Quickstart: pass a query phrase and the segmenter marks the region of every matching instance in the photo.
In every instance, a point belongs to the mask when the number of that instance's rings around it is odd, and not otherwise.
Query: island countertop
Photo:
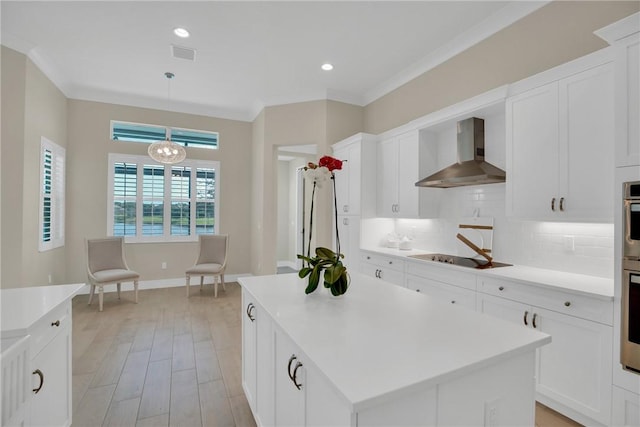
[[[0,293],[1,317],[1,335],[3,339],[22,336],[26,335],[31,327],[43,316],[55,309],[78,293],[86,284],[79,284],[56,285],[3,289]]]
[[[352,273],[350,288],[344,296],[334,297],[322,286],[311,295],[304,295],[306,281],[298,278],[296,274],[247,277],[239,278],[240,284],[269,315],[283,332],[289,336],[306,356],[355,409],[383,402],[398,393],[405,393],[430,387],[528,352],[551,341],[551,337],[540,332],[459,307],[442,304],[431,298],[400,287],[393,286],[358,273]]]

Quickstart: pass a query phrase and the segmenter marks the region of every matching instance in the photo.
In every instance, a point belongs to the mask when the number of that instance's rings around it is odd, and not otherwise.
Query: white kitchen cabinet
[[[415,187],[415,183],[426,176],[436,171],[436,156],[434,155],[435,145],[429,143],[425,138],[421,138],[420,131],[414,130],[400,135],[387,138],[378,143],[377,168],[377,212],[379,217],[419,218],[432,217],[437,217],[439,189]]]
[[[619,427],[636,427],[640,425],[640,395],[614,385],[613,388],[613,399],[612,426]]]
[[[0,394],[2,401],[2,408],[0,424],[4,427],[23,426],[28,419],[28,413],[30,401],[32,394],[30,362],[30,335],[25,337],[8,339],[2,339],[0,361],[2,372],[0,377],[2,386]]]
[[[640,11],[594,32],[612,45],[615,53],[615,122],[616,134],[615,139],[616,151],[616,166],[620,167],[627,166],[640,166]]]
[[[405,263],[403,260],[393,257],[389,257],[368,252],[361,253],[360,272],[368,276],[383,280],[390,283],[400,286],[404,286],[405,277],[404,276]]]
[[[337,207],[339,215],[352,215],[368,217],[375,216],[375,192],[376,136],[368,134],[360,133],[332,145],[333,157],[343,161],[342,169],[335,172],[336,194]]]
[[[348,406],[314,367],[310,363],[306,357],[286,334],[276,327],[274,331],[275,350],[275,425],[282,426],[347,426],[351,424],[351,412]]]
[[[274,401],[273,358],[273,341],[272,322],[252,297],[244,291],[242,297],[242,344],[243,348],[242,367],[242,385],[250,407],[259,425],[274,425]]]
[[[407,262],[405,285],[408,288],[433,297],[448,304],[453,304],[467,308],[472,310],[476,310],[476,274],[453,270],[447,266],[440,266],[434,263],[416,262]]]
[[[360,217],[353,215],[338,215],[337,221],[339,236],[340,234],[340,250],[344,257],[342,261],[345,266],[355,271],[359,271],[360,253]],[[335,243],[334,241],[334,247],[337,247]]]
[[[613,111],[613,65],[608,62],[523,92],[507,99],[506,106],[507,153],[507,174],[506,197],[507,214],[516,218],[561,221],[612,221],[611,188],[613,184],[613,153],[610,146],[614,136]]]
[[[601,320],[601,315],[593,313],[609,312],[610,301],[590,301],[587,297],[553,291],[546,295],[547,290],[540,288],[533,289],[521,284],[503,280],[482,278],[478,295],[478,307],[479,311],[549,334],[552,338],[552,343],[539,349],[537,358],[536,381],[537,400],[582,423],[589,425],[596,421],[609,426],[611,415],[612,326],[594,320]],[[572,311],[572,315],[564,314],[563,310]]]

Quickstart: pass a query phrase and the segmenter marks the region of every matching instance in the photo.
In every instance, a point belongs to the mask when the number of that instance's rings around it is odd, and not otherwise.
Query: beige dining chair
[[[200,289],[202,292],[205,276],[213,276],[214,280],[214,297],[217,298],[218,290],[218,282],[221,282],[224,290],[226,290],[225,286],[224,273],[226,266],[229,240],[228,235],[199,235],[199,254],[194,266],[193,266],[186,271],[186,294],[189,298],[190,280],[191,276],[200,276]]]
[[[138,303],[138,284],[139,274],[128,267],[124,255],[124,241],[122,237],[108,237],[110,238],[86,239],[87,269],[90,287],[89,305],[91,304],[95,291],[98,286],[99,306],[99,311],[103,312],[103,287],[106,285],[117,284],[118,299],[120,299],[121,287],[122,282],[133,281],[135,303]]]

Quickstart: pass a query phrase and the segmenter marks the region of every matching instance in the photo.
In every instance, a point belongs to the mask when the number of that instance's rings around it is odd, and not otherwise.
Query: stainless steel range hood
[[[497,183],[506,182],[506,172],[484,160],[484,120],[479,118],[468,118],[457,123],[457,152],[458,162],[451,165],[415,183],[419,187],[429,187],[446,188],[473,185]]]

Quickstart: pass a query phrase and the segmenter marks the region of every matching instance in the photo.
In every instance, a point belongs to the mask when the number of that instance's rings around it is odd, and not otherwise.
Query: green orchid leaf
[[[308,267],[305,267],[300,270],[299,270],[298,274],[300,278],[304,278],[310,274],[312,270],[312,269]]]
[[[331,285],[335,283],[341,276],[346,269],[343,265],[334,265],[333,266],[326,268],[324,275],[325,282]]]
[[[320,272],[321,274],[321,269],[317,266],[315,266],[311,272],[309,279],[308,285],[304,293],[309,294],[316,290],[319,282]]]
[[[316,249],[316,253],[317,257],[326,260],[331,260],[336,258],[335,253],[331,250],[327,248],[321,247],[317,247]]]

